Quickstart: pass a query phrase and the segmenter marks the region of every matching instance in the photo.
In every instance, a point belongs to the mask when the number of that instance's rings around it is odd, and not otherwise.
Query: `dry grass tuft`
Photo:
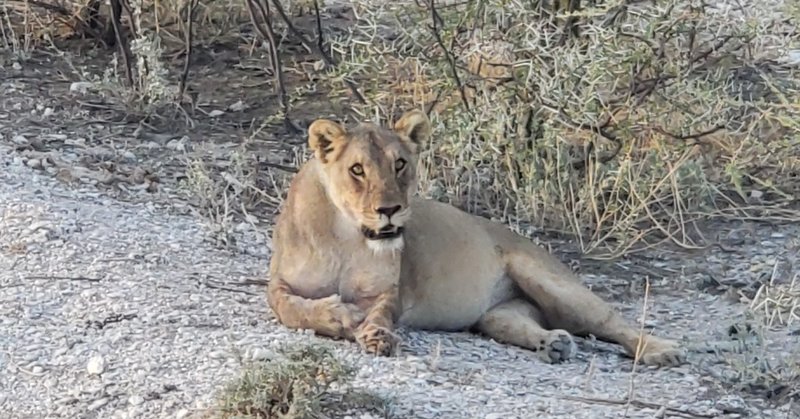
[[[259,361],[245,366],[241,376],[227,385],[220,394],[215,416],[221,419],[234,418],[282,418],[305,419],[339,417],[356,413],[371,413],[380,417],[388,417],[387,403],[379,397],[352,389],[348,385],[354,374],[354,369],[339,362],[327,347],[309,345],[302,347],[286,348],[278,358],[266,361]]]
[[[209,223],[209,229],[217,243],[226,247],[235,248],[235,225],[242,220],[252,225],[259,223],[254,215],[273,212],[283,204],[283,191],[288,188],[288,175],[279,175],[280,171],[269,170],[269,166],[259,162],[257,156],[248,150],[247,142],[223,156],[217,155],[212,151],[203,154],[209,155],[210,159],[186,159],[186,180],[181,183],[184,194],[193,205]]]
[[[762,316],[765,324],[769,327],[784,328],[800,322],[800,277],[796,276],[787,284],[777,284],[772,281],[760,287],[750,303],[750,308],[753,312]]]

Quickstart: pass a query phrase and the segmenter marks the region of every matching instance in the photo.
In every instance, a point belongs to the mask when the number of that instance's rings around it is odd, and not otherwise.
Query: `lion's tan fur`
[[[311,329],[328,336],[354,339],[369,352],[390,354],[396,344],[391,330],[398,324],[413,328],[450,331],[475,329],[497,340],[536,350],[546,361],[557,362],[570,358],[576,350],[571,335],[591,335],[621,344],[630,356],[636,354],[639,343],[641,359],[647,364],[670,365],[682,363],[686,354],[675,342],[650,336],[640,340],[639,332],[624,321],[610,306],[581,284],[570,270],[549,253],[503,226],[445,204],[415,197],[417,148],[429,137],[430,125],[426,115],[414,110],[403,116],[391,130],[365,123],[348,131],[332,121],[318,120],[309,127],[309,144],[315,153],[295,177],[275,230],[268,300],[279,321],[289,327]],[[379,230],[390,221],[406,230],[397,238],[370,241],[361,230]],[[395,207],[397,211],[390,217],[379,215],[377,208]],[[354,175],[350,169],[357,163],[364,167],[362,175]],[[405,172],[396,171],[398,158],[406,161]]]

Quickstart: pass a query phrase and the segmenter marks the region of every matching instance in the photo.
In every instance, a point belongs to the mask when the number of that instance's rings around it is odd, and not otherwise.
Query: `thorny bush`
[[[694,223],[712,216],[797,218],[789,208],[800,192],[799,92],[795,66],[780,61],[799,38],[784,22],[789,11],[763,3],[725,1],[706,3],[675,0],[641,3],[613,1],[571,13],[553,13],[536,1],[490,0],[486,1],[405,3],[354,1],[360,23],[332,41],[331,49],[342,63],[331,79],[354,78],[371,100],[358,111],[390,120],[404,106],[414,105],[432,108],[436,134],[422,160],[422,191],[435,198],[450,199],[463,208],[508,221],[575,233],[584,251],[599,257],[614,257],[668,241],[695,248],[715,239],[703,237]]]

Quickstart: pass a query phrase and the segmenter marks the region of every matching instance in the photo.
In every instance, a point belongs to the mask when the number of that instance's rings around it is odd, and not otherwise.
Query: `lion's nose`
[[[396,213],[401,209],[401,205],[395,205],[397,206],[383,207],[377,208],[376,211],[380,214],[390,217]]]

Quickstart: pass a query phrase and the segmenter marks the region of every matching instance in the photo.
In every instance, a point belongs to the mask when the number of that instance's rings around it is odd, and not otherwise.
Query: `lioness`
[[[350,130],[325,118],[314,121],[308,129],[309,145],[315,156],[307,161],[294,178],[273,235],[274,253],[271,259],[267,301],[279,321],[289,328],[312,329],[318,334],[354,340],[369,353],[390,355],[397,344],[391,329],[397,324],[420,329],[451,331],[475,329],[499,341],[534,350],[547,362],[563,362],[577,351],[571,335],[590,335],[622,345],[629,356],[635,356],[641,335],[608,305],[586,288],[570,270],[548,252],[496,222],[474,216],[446,204],[414,197],[417,188],[416,165],[418,147],[431,135],[431,124],[424,113],[410,110],[389,129],[365,122]],[[644,335],[640,349],[640,360],[649,365],[678,365],[685,361],[685,352],[676,342]]]

